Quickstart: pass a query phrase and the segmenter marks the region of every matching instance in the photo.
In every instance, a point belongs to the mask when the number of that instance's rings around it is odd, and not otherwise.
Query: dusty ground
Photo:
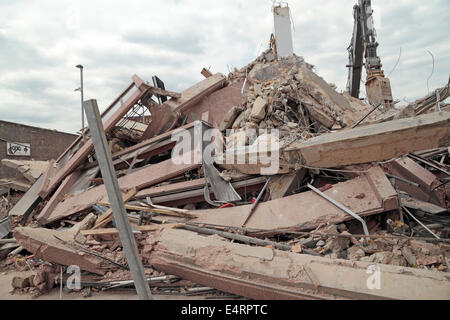
[[[60,298],[60,289],[55,288],[49,293],[36,298],[34,298],[28,294],[11,294],[12,288],[11,283],[13,276],[26,277],[33,273],[30,271],[20,272],[12,271],[5,274],[4,272],[0,273],[0,300],[57,300],[61,299],[66,300],[137,300],[138,298],[137,294],[130,290],[122,291],[93,292],[91,297],[87,298],[82,297],[81,293],[68,293],[62,292],[62,296]],[[154,300],[199,300],[203,297],[174,296],[176,295],[153,295]]]

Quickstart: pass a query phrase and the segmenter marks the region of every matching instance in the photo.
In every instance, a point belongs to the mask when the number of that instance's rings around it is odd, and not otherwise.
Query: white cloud
[[[229,68],[242,67],[253,60],[261,46],[265,49],[273,28],[271,1],[251,0],[206,1],[202,0],[137,1],[75,0],[62,1],[50,0],[1,0],[0,5],[0,118],[71,132],[77,131],[81,125],[79,93],[72,91],[79,86],[79,71],[74,65],[82,63],[85,67],[85,98],[97,98],[100,108],[105,108],[128,84],[135,73],[148,81],[154,73],[164,80],[168,89],[181,91],[203,78],[199,73],[202,68],[211,66],[212,71],[227,74]],[[450,3],[445,0],[401,0],[397,1],[373,0],[376,27],[380,44],[379,51],[386,73],[390,72],[397,61],[400,46],[403,50],[400,62],[390,77],[395,98],[413,100],[427,93],[426,82],[431,70],[431,59],[426,50],[432,51],[436,59],[435,72],[430,81],[430,88],[441,86],[447,81],[450,64],[450,51],[447,34],[450,26]],[[295,52],[317,67],[318,73],[328,81],[336,84],[340,90],[345,90],[347,75],[347,47],[350,41],[353,25],[352,9],[356,0],[289,1],[295,29],[293,36]]]

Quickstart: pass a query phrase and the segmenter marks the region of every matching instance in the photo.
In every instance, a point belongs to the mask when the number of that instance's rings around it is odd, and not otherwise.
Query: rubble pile
[[[244,97],[240,105],[233,107],[228,113],[221,125],[220,130],[232,129],[235,137],[241,132],[279,129],[281,145],[287,145],[294,141],[305,141],[314,136],[323,133],[351,126],[361,117],[370,110],[372,107],[346,94],[337,93],[335,84],[328,84],[313,71],[314,67],[295,54],[287,58],[274,59],[274,55],[270,49],[247,66],[230,74],[228,78],[232,83],[244,81],[250,83],[248,89],[244,90]],[[373,122],[380,119],[391,111],[381,107],[367,118]],[[242,145],[251,145],[258,136],[247,133],[250,139],[238,142]]]
[[[227,76],[203,69],[204,80],[180,93],[167,91],[161,83],[154,87],[135,75],[131,83],[101,115],[120,189],[147,277],[154,293],[217,297],[267,299],[293,298],[298,299],[363,299],[384,298],[403,299],[430,298],[449,299],[449,281],[450,223],[448,212],[450,198],[449,169],[450,114],[444,111],[419,114],[379,108],[339,92],[314,72],[314,68],[300,57],[278,58],[270,48],[249,65]],[[89,130],[85,127],[82,135],[60,157],[47,164],[41,173],[32,175],[33,184],[14,205],[5,206],[8,196],[0,200],[8,213],[7,224],[0,221],[0,257],[2,270],[38,270],[33,278],[14,279],[12,286],[17,293],[42,294],[62,282],[67,284],[67,267],[76,265],[82,270],[82,295],[88,296],[98,291],[134,287]],[[224,151],[248,154],[254,146],[276,142],[277,165],[272,173],[262,173],[260,162],[226,163],[221,153],[214,153],[214,164],[192,159],[192,155],[203,154],[206,145],[193,143],[180,154],[174,137],[181,132],[188,133],[193,141],[206,141],[203,133],[212,127],[225,134]],[[366,287],[367,269],[375,265],[391,280],[375,292]],[[174,161],[183,156],[190,161]],[[424,290],[410,290],[411,286]]]

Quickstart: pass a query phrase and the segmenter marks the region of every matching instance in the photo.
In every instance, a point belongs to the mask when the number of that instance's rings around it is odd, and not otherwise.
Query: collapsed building
[[[314,67],[294,54],[282,58],[273,45],[247,66],[228,75],[202,70],[205,79],[180,93],[166,90],[160,80],[151,85],[134,74],[130,84],[101,115],[119,185],[145,271],[153,291],[158,293],[211,294],[260,299],[449,299],[449,173],[450,112],[442,104],[437,112],[432,106],[448,98],[449,86],[443,87],[439,100],[430,95],[400,110],[392,106],[375,107],[346,93],[341,93],[314,72]],[[98,290],[134,286],[120,240],[89,128],[84,128],[83,134],[56,159],[51,161],[33,185],[8,212],[8,229],[0,235],[3,268],[33,268],[39,271],[30,279],[16,279],[12,285],[17,289],[39,294],[68,278],[59,279],[60,269],[77,264],[82,271],[82,287]],[[381,272],[382,286],[368,286],[368,269]],[[179,134],[186,134],[192,142],[178,154]],[[206,162],[207,143],[215,146],[209,155]],[[205,135],[213,128],[214,139]]]

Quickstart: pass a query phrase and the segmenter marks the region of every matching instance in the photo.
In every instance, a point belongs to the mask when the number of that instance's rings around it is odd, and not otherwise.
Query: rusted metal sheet
[[[272,248],[258,247],[229,242],[214,236],[205,237],[185,230],[166,229],[149,235],[147,242],[151,250],[144,249],[143,258],[155,268],[166,273],[173,274],[202,285],[249,298],[273,300],[284,299],[433,299],[446,300],[450,299],[449,280],[445,273],[419,269],[378,264],[376,268],[380,276],[380,286],[374,290],[371,275],[367,270],[372,263],[333,259],[277,250]]]
[[[118,179],[120,188],[127,190],[135,187],[139,190],[177,176],[190,170],[200,167],[200,165],[193,162],[188,164],[177,164],[171,159],[159,163],[145,167]],[[46,224],[85,210],[100,201],[108,201],[105,185],[100,185],[81,194],[64,199],[64,201],[58,203],[54,210],[45,217],[41,217],[37,220],[42,224]]]
[[[259,204],[245,227],[268,230],[295,226],[301,229],[315,228],[322,223],[339,223],[353,218],[314,192],[310,191]],[[380,167],[373,167],[365,174],[352,180],[336,184],[324,193],[360,216],[366,216],[398,209],[398,198],[396,192]],[[198,218],[193,221],[202,223],[235,227],[242,227],[250,209],[249,205],[216,210],[205,210],[195,211]]]

